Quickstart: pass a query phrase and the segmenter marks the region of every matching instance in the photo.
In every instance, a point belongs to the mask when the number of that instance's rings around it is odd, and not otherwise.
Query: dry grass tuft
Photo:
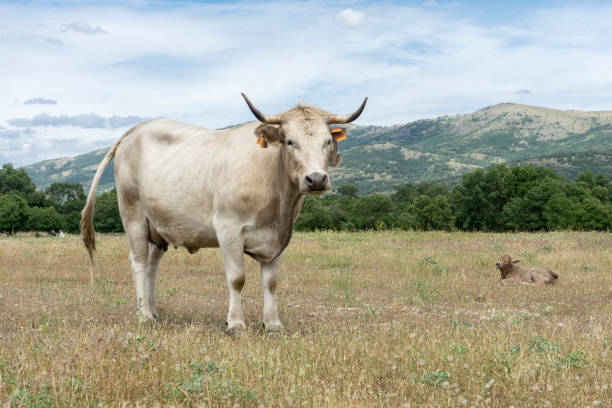
[[[483,234],[386,232],[382,233],[296,233],[283,262],[278,291],[284,334],[271,336],[260,329],[262,303],[257,264],[249,259],[244,301],[248,332],[235,339],[223,334],[228,296],[219,250],[203,250],[190,257],[185,250],[169,251],[162,261],[157,290],[160,320],[155,326],[136,323],[134,292],[127,261],[127,242],[123,236],[99,235],[96,286],[89,287],[86,254],[77,236],[61,239],[24,237],[0,239],[0,406],[30,407],[67,406],[244,406],[340,406],[439,407],[612,406],[612,236],[608,233]],[[501,252],[513,253],[526,266],[547,266],[560,274],[559,285],[542,287],[499,287],[495,261]]]

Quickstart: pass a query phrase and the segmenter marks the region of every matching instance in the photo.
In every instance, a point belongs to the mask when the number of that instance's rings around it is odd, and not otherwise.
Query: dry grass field
[[[96,285],[90,288],[85,252],[78,238],[0,238],[0,406],[16,407],[101,406],[380,407],[532,407],[612,407],[612,234],[567,232],[527,234],[373,232],[369,233],[296,233],[286,253],[279,278],[279,305],[285,333],[267,334],[261,327],[262,297],[257,263],[248,259],[244,304],[248,331],[233,338],[224,333],[228,296],[219,250],[207,249],[190,256],[185,250],[172,250],[164,257],[158,278],[157,294],[159,323],[138,325],[135,315],[135,296],[127,261],[128,243],[123,235],[101,235],[98,240]],[[523,286],[500,287],[494,264],[500,252],[508,252],[525,266],[548,266],[561,275],[559,285],[538,288]]]

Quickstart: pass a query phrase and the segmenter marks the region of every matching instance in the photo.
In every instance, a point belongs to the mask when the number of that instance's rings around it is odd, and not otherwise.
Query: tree
[[[544,208],[543,215],[546,221],[546,225],[548,229],[566,229],[573,228],[576,223],[576,214],[575,203],[570,200],[564,193],[557,193],[550,198]]]
[[[16,231],[24,229],[28,214],[28,208],[27,201],[22,196],[12,191],[11,193],[0,195],[0,231],[6,231],[12,234]]]
[[[365,229],[378,228],[391,225],[391,212],[393,208],[393,204],[390,197],[380,194],[375,193],[367,196],[360,197],[355,204],[355,223],[357,227]]]
[[[597,198],[592,197],[588,197],[578,206],[577,213],[577,227],[588,230],[603,230],[612,228],[612,212],[610,206],[606,206],[600,202]]]
[[[62,216],[58,214],[54,207],[47,207],[43,208],[39,207],[31,207],[28,211],[28,218],[25,224],[25,229],[31,231],[48,231],[52,229],[57,230],[64,228],[64,220]]]
[[[506,204],[503,210],[503,218],[507,228],[515,230],[527,230],[531,231],[547,229],[548,221],[545,215],[545,210],[549,201],[553,196],[561,194],[562,190],[557,180],[546,178],[541,180],[525,193],[523,197],[516,197]]]
[[[318,229],[320,230],[331,229],[334,225],[334,218],[330,209],[322,205],[321,201],[318,197],[306,196],[304,202],[301,212],[295,224],[295,228],[298,230],[313,231]]]
[[[25,199],[29,206],[45,206],[47,203],[43,193],[36,191],[36,187],[25,170],[23,169],[15,169],[12,164],[4,164],[0,170],[0,194],[16,193]]]
[[[86,197],[82,185],[79,183],[65,183],[53,183],[45,190],[45,194],[49,201],[51,201],[57,211],[62,214],[68,214],[74,211],[79,211],[85,206]]]
[[[26,171],[22,169],[15,169],[12,164],[8,163],[9,164],[4,164],[0,170],[0,194],[16,193],[25,197],[27,195],[36,191],[35,185],[33,184]]]
[[[94,228],[100,232],[123,232],[123,227],[118,207],[116,187],[109,192],[105,192],[97,197],[94,215]]]
[[[342,185],[337,188],[338,193],[342,196],[351,197],[357,197],[358,189],[359,188],[353,185]]]

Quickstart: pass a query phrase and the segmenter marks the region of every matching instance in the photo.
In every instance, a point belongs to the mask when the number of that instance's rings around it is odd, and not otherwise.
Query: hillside
[[[335,185],[354,184],[360,188],[360,193],[392,191],[393,186],[410,182],[456,179],[465,172],[501,163],[514,164],[536,164],[552,168],[562,175],[573,178],[581,171],[603,172],[607,177],[612,177],[612,111],[593,112],[575,111],[562,111],[532,106],[504,103],[485,108],[469,114],[439,117],[388,127],[364,126],[350,126],[349,138],[341,143],[340,151],[345,156],[342,165],[331,173]],[[88,186],[106,149],[70,158],[43,161],[25,168],[39,188],[45,188],[55,181],[79,182]],[[110,165],[101,182],[102,189],[111,188],[113,181]]]

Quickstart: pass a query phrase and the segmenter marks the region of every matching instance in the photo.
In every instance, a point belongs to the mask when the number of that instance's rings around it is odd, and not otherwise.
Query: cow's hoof
[[[143,314],[139,314],[138,319],[139,322],[142,323],[155,323],[158,319],[157,314],[149,313],[141,313]]]
[[[284,329],[283,324],[278,321],[276,322],[271,322],[265,323],[264,321],[264,327],[266,332],[279,333],[283,331]]]
[[[242,321],[235,321],[233,322],[226,322],[227,327],[226,332],[228,335],[233,337],[240,336],[245,332],[246,332],[246,324]]]

